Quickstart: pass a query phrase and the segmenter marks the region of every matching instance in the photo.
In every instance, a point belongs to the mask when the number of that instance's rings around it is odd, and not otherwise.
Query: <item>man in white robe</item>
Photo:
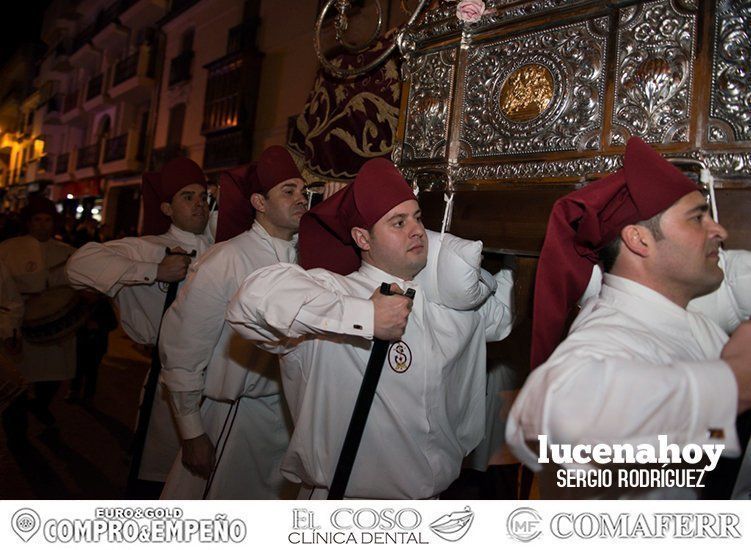
[[[67,273],[73,285],[80,288],[91,288],[115,299],[123,329],[134,342],[152,347],[156,344],[169,284],[184,280],[191,260],[187,254],[194,253],[200,257],[213,243],[213,237],[207,230],[209,215],[206,192],[206,178],[200,167],[188,158],[177,158],[168,162],[160,174],[144,174],[142,192],[144,209],[143,236],[126,238],[102,243],[91,242],[85,245],[72,256],[67,265]],[[179,441],[164,390],[160,386],[153,402],[146,439],[138,475],[139,480],[155,483],[144,496],[158,497],[179,448]],[[186,254],[166,254],[167,250]]]
[[[618,468],[611,468],[615,481],[609,486],[582,487],[563,476],[567,468],[591,472],[592,465],[539,463],[539,455],[551,449],[538,449],[539,436],[547,436],[550,445],[649,444],[658,447],[660,435],[682,448],[689,444],[723,445],[726,454],[738,456],[739,446],[735,426],[736,415],[751,408],[751,325],[738,319],[731,337],[714,321],[688,308],[689,301],[717,290],[713,304],[731,301],[742,308],[726,285],[720,288],[724,274],[718,265],[720,244],[728,233],[711,219],[707,203],[695,184],[636,137],[628,141],[622,170],[560,199],[553,208],[537,274],[533,328],[533,365],[543,363],[531,373],[511,410],[505,436],[515,454],[540,476],[540,495],[544,498],[697,498],[698,487],[668,487],[661,484],[618,484]],[[587,285],[593,265],[600,260],[606,272],[599,295],[585,302],[565,340],[557,347],[566,319]],[[658,464],[651,469],[665,472]]]
[[[301,218],[307,208],[303,180],[291,156],[282,146],[272,146],[264,151],[257,162],[250,165],[243,175],[235,174],[223,184],[217,232],[223,236],[238,235],[215,246],[194,265],[174,304],[165,315],[160,340],[164,379],[168,388],[182,442],[182,449],[174,464],[162,495],[164,499],[272,499],[292,497],[297,490],[280,476],[279,463],[289,441],[286,406],[280,394],[276,357],[260,350],[234,333],[225,321],[225,313],[230,300],[246,277],[259,268],[283,262],[296,263],[296,236]],[[230,229],[228,224],[245,225],[242,232]]]
[[[282,264],[257,271],[246,280],[228,309],[228,320],[238,332],[268,350],[279,354],[284,390],[296,426],[281,468],[286,478],[303,483],[307,490],[301,496],[326,498],[375,336],[391,343],[345,494],[349,498],[436,498],[459,474],[462,460],[481,440],[484,428],[485,342],[504,338],[511,330],[510,292],[514,280],[508,271],[488,280],[496,294],[462,311],[440,304],[430,288],[435,271],[427,273],[428,243],[417,200],[396,167],[384,158],[366,162],[352,185],[312,209],[302,220],[300,238],[300,265],[310,269]],[[402,295],[384,296],[378,290],[385,281],[397,293],[415,289],[414,302]],[[472,273],[479,286],[479,253]],[[449,277],[448,284],[461,284],[458,277]],[[455,289],[465,293],[474,289]]]
[[[0,242],[0,260],[7,269],[2,271],[2,276],[11,279],[6,284],[12,285],[22,297],[25,305],[33,296],[40,296],[50,288],[69,285],[64,270],[65,262],[76,249],[53,238],[59,216],[53,203],[47,199],[34,196],[22,212],[22,219],[26,225],[29,234]],[[28,402],[28,407],[44,425],[53,426],[55,421],[49,406],[62,381],[72,379],[75,373],[76,361],[75,334],[68,334],[58,339],[44,343],[32,342],[22,336],[20,310],[14,305],[0,304],[0,306],[15,310],[16,314],[8,317],[11,340],[16,342],[13,352],[21,375],[29,382],[33,384],[34,398]],[[26,423],[26,405],[22,397],[4,412],[3,421],[9,440],[21,444],[25,443]],[[58,313],[50,310],[51,315]]]

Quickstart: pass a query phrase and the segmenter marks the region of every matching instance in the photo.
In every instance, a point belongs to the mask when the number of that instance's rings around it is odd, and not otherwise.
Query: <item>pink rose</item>
[[[481,0],[461,0],[457,5],[456,14],[458,19],[464,22],[473,23],[479,21],[485,12],[485,3]]]

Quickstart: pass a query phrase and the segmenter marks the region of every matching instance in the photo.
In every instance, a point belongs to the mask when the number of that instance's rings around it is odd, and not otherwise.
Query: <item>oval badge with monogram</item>
[[[412,353],[408,345],[402,341],[398,341],[391,344],[388,354],[388,361],[391,368],[398,373],[403,373],[410,368],[412,361]]]

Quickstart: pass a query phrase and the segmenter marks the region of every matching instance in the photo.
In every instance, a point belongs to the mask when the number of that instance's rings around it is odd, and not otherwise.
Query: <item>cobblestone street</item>
[[[66,402],[67,382],[58,392],[51,406],[56,422],[53,428],[44,427],[33,415],[29,415],[28,450],[11,452],[8,448],[4,433],[0,433],[0,499],[115,499],[123,497],[129,464],[129,450],[136,413],[137,398],[146,372],[149,367],[148,359],[136,351],[121,329],[110,333],[109,350],[100,367],[97,391],[90,403]]]

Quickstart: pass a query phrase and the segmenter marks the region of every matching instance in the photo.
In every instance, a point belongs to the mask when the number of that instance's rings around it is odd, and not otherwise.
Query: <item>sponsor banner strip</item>
[[[747,547],[745,540],[751,521],[751,507],[747,501],[366,501],[301,501],[0,501],[0,541],[3,549],[38,548],[70,548],[71,544],[102,548],[194,548],[219,545],[229,547],[275,549],[348,546],[369,547],[492,548],[583,547],[605,543],[622,548],[684,548],[690,539],[692,548]]]

